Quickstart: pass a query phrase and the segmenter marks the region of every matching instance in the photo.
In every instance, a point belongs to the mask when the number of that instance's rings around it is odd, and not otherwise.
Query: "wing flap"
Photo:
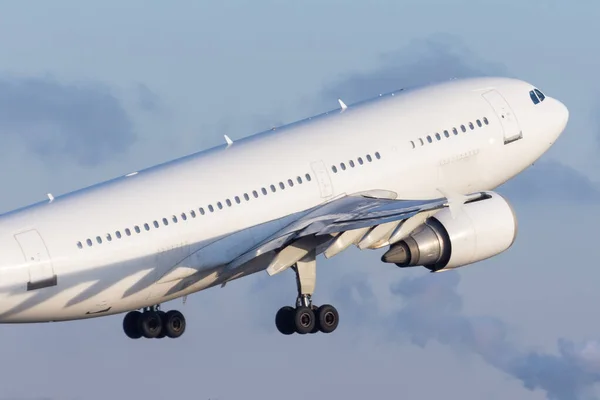
[[[287,226],[228,264],[228,269],[236,269],[256,257],[271,251],[280,252],[269,266],[269,274],[276,273],[289,268],[302,253],[316,248],[337,235],[336,239],[325,250],[325,256],[329,258],[337,254],[353,244],[361,244],[362,248],[376,248],[398,240],[408,230],[412,231],[437,211],[448,206],[449,202],[447,198],[440,198],[429,200],[394,200],[389,195],[383,198],[375,198],[365,194],[339,197],[304,213]],[[462,202],[476,201],[484,198],[488,194],[479,192],[461,197]],[[306,237],[318,238],[323,237],[316,241],[297,242]]]

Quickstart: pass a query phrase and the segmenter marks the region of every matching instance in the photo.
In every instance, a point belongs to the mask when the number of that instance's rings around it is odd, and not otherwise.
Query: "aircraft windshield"
[[[545,100],[545,96],[540,90],[536,89],[529,91],[529,93],[530,97],[534,104],[537,104]]]

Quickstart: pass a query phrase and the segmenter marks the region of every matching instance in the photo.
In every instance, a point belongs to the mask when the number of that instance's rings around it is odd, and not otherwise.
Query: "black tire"
[[[139,328],[139,321],[142,314],[138,311],[131,311],[126,314],[123,320],[123,329],[125,333],[129,338],[134,339],[138,339],[142,337],[142,334]]]
[[[294,316],[295,311],[293,307],[288,306],[284,306],[278,310],[276,315],[275,322],[277,328],[279,332],[285,335],[290,335],[295,333],[295,329]]]
[[[185,318],[182,313],[176,310],[171,310],[166,313],[164,322],[165,334],[170,338],[177,338],[181,336],[185,332],[186,326],[186,322]]]
[[[339,316],[338,312],[336,308],[330,305],[326,304],[321,306],[317,311],[316,315],[317,323],[321,332],[326,333],[330,333],[334,331],[337,327],[339,323]]]
[[[311,332],[314,328],[316,321],[315,314],[311,309],[307,307],[302,306],[295,309],[294,320],[295,329],[298,334],[306,334]]]
[[[166,337],[166,331],[167,331],[165,327],[166,317],[166,313],[163,311],[157,311],[158,314],[161,319],[162,324],[162,328],[160,334],[155,338],[161,339],[165,337]]]
[[[154,311],[147,311],[142,314],[139,320],[139,329],[143,337],[151,339],[152,338],[157,338],[160,334],[163,328],[163,324],[159,314]]]

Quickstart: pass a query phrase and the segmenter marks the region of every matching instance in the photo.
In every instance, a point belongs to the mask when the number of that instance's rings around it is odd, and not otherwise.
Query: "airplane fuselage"
[[[399,199],[436,199],[446,192],[465,193],[493,189],[520,173],[547,151],[561,133],[567,121],[563,105],[549,97],[535,105],[528,93],[535,88],[526,82],[503,78],[474,78],[390,93],[371,100],[278,128],[138,172],[18,210],[0,216],[0,322],[33,322],[78,319],[114,314],[158,304],[265,269],[267,264],[258,260],[251,265],[228,269],[229,262],[282,227],[296,215],[345,194],[379,190],[391,192]]]

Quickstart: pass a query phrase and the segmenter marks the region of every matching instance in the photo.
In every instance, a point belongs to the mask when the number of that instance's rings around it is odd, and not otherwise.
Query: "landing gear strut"
[[[173,310],[166,312],[160,310],[158,306],[144,308],[143,312],[137,311],[132,311],[126,314],[123,321],[123,329],[126,335],[132,339],[138,339],[142,337],[147,338],[162,338],[166,337],[173,338],[178,338],[185,332],[186,322],[184,316],[179,311]]]
[[[284,306],[277,312],[275,320],[276,326],[280,333],[286,335],[290,335],[294,333],[303,334],[314,333],[318,332],[329,333],[333,332],[337,328],[339,321],[339,315],[335,307],[329,305],[315,306],[312,302],[312,295],[314,291],[316,280],[316,263],[315,252],[313,251],[296,263],[292,268],[296,275],[296,279],[298,295],[296,301],[296,307]]]

